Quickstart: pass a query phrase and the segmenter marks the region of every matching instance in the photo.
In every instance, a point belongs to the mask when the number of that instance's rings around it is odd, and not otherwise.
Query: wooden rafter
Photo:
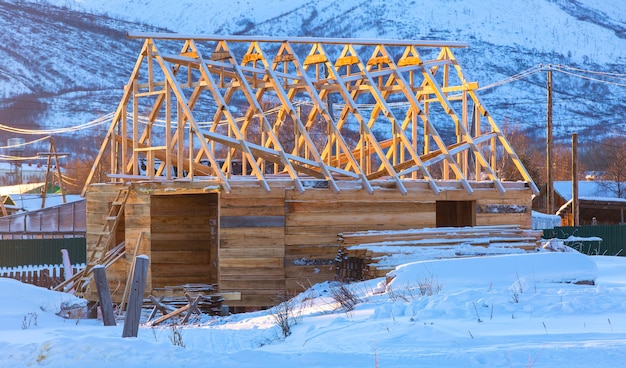
[[[89,186],[106,150],[110,148],[112,180],[164,177],[169,180],[210,176],[218,179],[227,192],[235,176],[250,176],[269,192],[271,175],[289,177],[300,192],[305,189],[301,181],[307,177],[326,180],[329,188],[339,192],[338,180],[356,182],[369,192],[373,192],[372,180],[388,179],[401,193],[406,193],[405,180],[424,180],[436,194],[441,191],[438,181],[453,178],[469,193],[473,192],[473,180],[482,181],[483,175],[502,193],[505,189],[495,169],[495,160],[510,159],[533,192],[539,192],[528,173],[477,94],[478,83],[466,81],[452,49],[467,45],[453,42],[402,40],[361,40],[317,38],[280,38],[245,36],[211,36],[139,33],[128,35],[145,41],[88,180]],[[180,44],[178,53],[169,51],[172,44]],[[480,117],[486,117],[488,124],[480,124]],[[424,49],[424,55],[437,55],[429,59],[419,54]],[[201,119],[208,111],[212,119]]]

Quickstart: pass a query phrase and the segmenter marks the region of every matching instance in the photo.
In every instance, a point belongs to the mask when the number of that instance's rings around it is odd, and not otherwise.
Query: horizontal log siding
[[[408,193],[403,196],[397,189],[377,187],[372,195],[361,189],[344,188],[337,194],[328,189],[308,188],[302,193],[294,189],[291,181],[271,182],[271,191],[267,192],[256,182],[233,183],[230,193],[219,192],[219,212],[218,284],[221,291],[241,291],[241,301],[229,301],[229,305],[235,307],[267,307],[275,304],[283,297],[299,291],[315,283],[334,279],[335,272],[333,262],[338,250],[337,233],[370,230],[396,230],[436,226],[436,201],[449,200],[476,200],[476,225],[516,224],[524,228],[531,227],[531,191],[523,186],[509,189],[502,195],[492,188],[477,189],[471,195],[461,189],[445,190],[436,195],[424,185],[407,185]],[[138,254],[145,254],[158,263],[173,256],[175,250],[162,248],[159,254],[152,254],[151,243],[150,195],[157,191],[166,194],[201,193],[209,187],[206,183],[177,183],[133,185],[126,207],[125,232],[127,251],[126,256],[111,267],[108,273],[111,290],[123,290],[135,245],[140,233],[144,233]],[[176,226],[183,230],[173,234],[161,232],[157,241],[178,240],[185,252],[174,261],[170,261],[171,272],[160,271],[166,277],[176,274],[181,267],[189,267],[189,272],[204,272],[207,255],[192,247],[195,237],[196,218],[187,218]],[[115,196],[118,186],[108,185],[87,193],[88,230],[100,231],[110,202]],[[493,214],[493,208],[506,208],[506,206],[526,206],[528,211],[517,209]],[[147,289],[152,289],[150,270]],[[154,218],[155,225],[165,219]]]
[[[218,283],[218,194],[198,194],[152,195],[150,199],[151,269],[152,288],[161,288],[167,286],[177,286],[191,283],[214,284]]]
[[[532,228],[532,193],[529,188],[519,190],[508,190],[501,195],[492,192],[490,196],[483,194],[478,196],[476,204],[477,209],[476,222],[476,226],[505,225],[517,225],[521,228],[528,229]],[[479,212],[479,208],[490,208],[503,207],[502,211],[497,213]],[[505,207],[512,207],[507,211]]]
[[[89,258],[97,242],[98,238],[97,233],[101,232],[105,223],[105,219],[109,212],[111,204],[116,197],[118,192],[122,187],[122,185],[91,185],[85,195],[86,201],[87,222],[86,227],[86,236],[87,258]],[[126,281],[129,265],[122,257],[107,269],[107,278],[112,297],[113,302],[120,302]],[[98,301],[97,289],[93,277],[84,296],[87,300]],[[119,235],[119,240],[123,240],[123,235]]]
[[[430,190],[412,190],[404,197],[399,191],[392,189],[377,189],[372,195],[363,190],[343,190],[337,193],[319,189],[309,189],[303,193],[292,190],[286,191],[285,205],[286,211],[286,287],[291,292],[296,292],[316,283],[334,279],[335,272],[334,261],[338,251],[337,234],[343,232],[369,230],[389,230],[422,227],[431,227],[435,225],[435,197]]]
[[[281,296],[285,294],[284,241],[285,236],[284,229],[285,219],[284,190],[282,186],[275,187],[269,192],[258,186],[244,186],[233,187],[231,193],[220,193],[220,247],[219,251],[220,267],[220,278],[219,285],[221,291],[239,291],[242,297],[240,301],[228,301],[229,306],[238,306],[264,308],[275,305]]]

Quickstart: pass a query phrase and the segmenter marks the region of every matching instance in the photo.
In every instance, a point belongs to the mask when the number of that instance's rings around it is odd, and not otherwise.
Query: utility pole
[[[45,208],[46,195],[48,186],[51,167],[51,160],[54,156],[54,160],[58,177],[60,190],[61,191],[63,203],[66,203],[66,199],[65,192],[63,186],[63,180],[60,169],[59,164],[59,156],[68,156],[70,153],[60,153],[56,151],[56,147],[54,142],[54,138],[50,137],[50,152],[39,152],[37,156],[47,156],[47,161],[46,178],[44,186],[41,208]],[[52,184],[54,187],[54,180],[52,180]]]
[[[553,147],[552,126],[552,73],[551,66],[550,64],[547,73],[547,133],[546,144],[547,148],[546,157],[546,214],[554,214],[554,199],[553,176],[553,172],[552,168],[553,158],[552,145]]]
[[[577,133],[573,133],[572,136],[572,206],[573,226],[579,226],[579,213],[578,178],[577,172],[578,170],[578,153],[577,155],[578,140]]]

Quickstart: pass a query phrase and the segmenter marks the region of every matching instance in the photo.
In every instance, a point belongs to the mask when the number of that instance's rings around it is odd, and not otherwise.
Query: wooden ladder
[[[121,257],[125,250],[124,241],[112,247],[112,243],[115,238],[117,227],[124,212],[124,208],[128,197],[129,191],[129,187],[125,187],[119,190],[115,198],[111,204],[103,226],[102,230],[96,233],[98,237],[96,243],[88,256],[85,268],[77,273],[71,278],[58,285],[54,290],[67,291],[74,289],[74,293],[79,296],[84,295],[93,276],[93,268],[99,265],[107,267]]]

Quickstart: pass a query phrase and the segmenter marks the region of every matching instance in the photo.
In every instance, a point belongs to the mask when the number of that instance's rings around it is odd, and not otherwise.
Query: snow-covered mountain
[[[538,65],[566,65],[553,74],[555,139],[568,140],[571,132],[578,132],[583,137],[595,137],[600,134],[621,134],[626,125],[622,120],[626,105],[626,1],[569,0],[443,0],[438,1],[408,0],[263,0],[204,1],[134,0],[8,0],[0,3],[0,61],[0,123],[15,126],[66,127],[81,124],[115,109],[140,48],[140,41],[125,38],[126,31],[152,31],[186,33],[309,36],[358,38],[431,39],[469,42],[470,48],[455,51],[467,78],[484,86],[497,85],[480,92],[484,100],[499,123],[531,132],[540,136],[544,134],[546,117],[546,74]],[[508,78],[526,70],[531,71],[520,80]]]

